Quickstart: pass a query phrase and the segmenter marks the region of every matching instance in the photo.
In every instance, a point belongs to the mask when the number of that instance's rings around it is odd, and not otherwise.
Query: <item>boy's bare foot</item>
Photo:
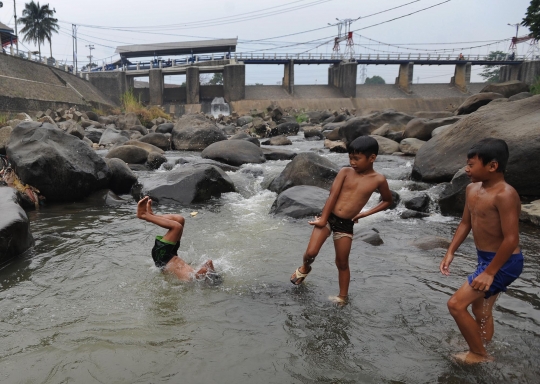
[[[487,355],[485,356],[474,353],[469,351],[459,353],[455,354],[452,356],[456,361],[467,364],[476,364],[484,362],[489,362],[494,361],[494,357]]]
[[[210,259],[203,264],[203,265],[196,273],[196,278],[200,278],[204,277],[209,273],[215,273],[215,269],[214,268],[213,263]]]
[[[335,303],[339,306],[344,306],[348,304],[348,298],[346,295],[345,297],[341,296],[337,295],[339,296],[329,296],[328,298],[331,302]]]
[[[150,197],[146,196],[138,202],[137,207],[137,217],[144,220],[147,212],[147,202],[149,198]]]

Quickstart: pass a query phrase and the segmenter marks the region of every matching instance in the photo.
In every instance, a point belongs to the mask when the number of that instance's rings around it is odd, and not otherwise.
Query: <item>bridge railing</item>
[[[318,60],[322,61],[326,60],[330,61],[343,60],[398,60],[419,61],[423,60],[442,61],[453,61],[457,60],[472,61],[486,60],[489,61],[525,61],[529,59],[523,55],[518,55],[514,56],[507,54],[499,55],[491,57],[480,54],[473,54],[461,55],[453,53],[449,54],[412,53],[394,54],[377,53],[348,55],[342,54],[318,54],[310,53],[306,54],[276,53],[240,53],[233,54],[234,58],[239,61],[252,60],[261,60],[268,61],[277,60],[281,61],[286,60]]]

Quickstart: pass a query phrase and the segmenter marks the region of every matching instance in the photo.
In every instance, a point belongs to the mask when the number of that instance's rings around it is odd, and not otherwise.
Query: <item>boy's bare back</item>
[[[467,187],[466,196],[466,209],[469,211],[474,240],[477,249],[492,252],[497,252],[504,238],[505,231],[517,232],[519,216],[521,205],[519,196],[514,188],[503,180],[486,189],[481,182],[472,183]],[[520,251],[517,246],[513,253]]]
[[[347,219],[354,219],[367,203],[373,192],[379,189],[381,194],[386,193],[391,194],[385,177],[373,170],[369,173],[359,174],[352,168],[344,168],[339,172],[338,177],[342,176],[344,179],[334,208],[333,213],[342,218]]]

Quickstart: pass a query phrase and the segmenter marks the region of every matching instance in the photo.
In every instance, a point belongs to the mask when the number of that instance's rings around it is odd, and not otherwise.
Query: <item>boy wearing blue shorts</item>
[[[504,173],[509,157],[508,145],[503,140],[488,138],[477,143],[469,150],[466,171],[472,182],[466,189],[466,202],[462,219],[451,243],[440,265],[441,274],[449,275],[449,267],[454,257],[454,253],[472,230],[478,256],[478,265],[476,270],[448,301],[449,310],[469,346],[468,351],[455,355],[457,359],[467,363],[476,363],[494,360],[488,355],[483,342],[488,342],[492,339],[494,331],[492,308],[500,292],[505,292],[508,286],[521,274],[523,267],[523,257],[519,245],[519,217],[521,206],[520,199],[515,189],[504,181]],[[472,305],[473,318],[468,311],[468,305]]]

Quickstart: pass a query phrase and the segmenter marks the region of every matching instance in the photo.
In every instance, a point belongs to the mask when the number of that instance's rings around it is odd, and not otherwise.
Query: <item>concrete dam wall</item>
[[[112,100],[89,82],[81,78],[54,67],[12,56],[0,54],[0,111],[23,112],[70,107],[75,105],[82,109],[89,109],[93,107],[106,110],[116,106]]]

